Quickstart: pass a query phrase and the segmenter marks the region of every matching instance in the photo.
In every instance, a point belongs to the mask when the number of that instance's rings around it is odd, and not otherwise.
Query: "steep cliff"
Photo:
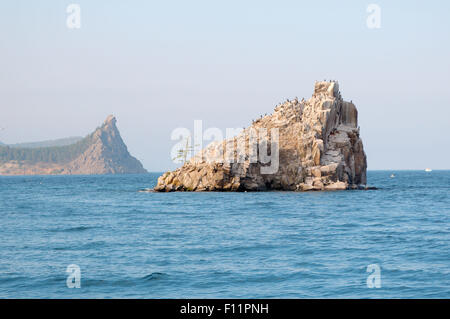
[[[366,159],[359,133],[357,110],[353,103],[344,101],[341,96],[337,82],[316,82],[312,97],[306,101],[287,101],[275,108],[274,113],[257,120],[250,127],[245,129],[237,136],[231,139],[212,143],[180,168],[172,172],[167,172],[158,179],[155,191],[241,191],[272,190],[296,190],[300,191],[317,190],[334,190],[363,188],[366,183]]]
[[[54,147],[24,148],[0,146],[0,175],[36,175],[59,174],[112,174],[143,173],[147,172],[142,165],[137,159],[130,155],[124,143],[116,126],[116,118],[110,115],[105,121],[101,127],[97,128],[94,132],[83,139],[73,144]]]

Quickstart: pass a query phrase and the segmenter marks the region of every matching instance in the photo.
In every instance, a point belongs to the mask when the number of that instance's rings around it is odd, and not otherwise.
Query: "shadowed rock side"
[[[36,175],[59,174],[122,174],[147,173],[140,162],[129,153],[116,126],[116,120],[114,116],[109,116],[104,123],[91,134],[75,144],[57,147],[37,148],[30,149],[24,148],[15,148],[3,146],[0,147],[0,175]]]
[[[344,101],[341,96],[337,82],[316,82],[313,95],[308,101],[288,101],[276,107],[274,113],[258,120],[234,138],[219,142],[212,143],[180,168],[172,172],[167,172],[159,178],[155,191],[244,191],[277,190],[307,191],[312,190],[336,190],[364,188],[366,181],[366,157],[360,137],[357,119],[357,109],[353,103]],[[268,133],[266,143],[270,145],[270,131],[275,128],[279,133],[279,167],[275,173],[265,174],[261,169],[270,165],[252,161],[248,145],[252,130],[266,129]],[[234,157],[238,154],[239,145],[245,145],[244,156],[240,155],[241,161],[230,162],[217,156],[219,148],[223,147],[222,154],[226,154],[229,145],[234,145]],[[259,136],[259,145],[263,142]],[[257,152],[262,152],[260,146]]]

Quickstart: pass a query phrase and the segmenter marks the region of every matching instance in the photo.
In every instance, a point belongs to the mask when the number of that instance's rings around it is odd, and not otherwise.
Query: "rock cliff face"
[[[299,191],[320,190],[338,190],[364,188],[366,181],[366,159],[359,133],[357,110],[353,103],[344,101],[341,96],[337,82],[316,82],[312,97],[306,101],[287,101],[276,107],[273,114],[261,118],[232,139],[212,143],[180,168],[172,172],[167,172],[159,178],[155,191],[247,191],[270,190],[295,190]],[[267,132],[267,135],[258,133],[256,150],[258,156],[256,160],[254,148],[255,132]],[[270,164],[261,154],[271,155]]]
[[[75,144],[65,146],[55,147],[26,149],[12,148],[0,146],[0,175],[36,175],[59,174],[114,174],[137,173],[148,173],[137,159],[130,155],[124,143],[116,126],[116,120],[114,116],[109,116],[104,123],[91,134]]]

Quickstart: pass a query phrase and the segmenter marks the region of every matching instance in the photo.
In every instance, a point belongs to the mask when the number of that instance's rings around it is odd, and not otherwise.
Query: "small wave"
[[[23,282],[29,279],[28,277],[20,276],[10,276],[6,277],[0,278],[0,283],[4,284],[7,283],[11,283],[19,281],[19,282]]]
[[[94,241],[92,242],[83,243],[73,246],[74,245],[68,246],[58,246],[53,248],[53,250],[61,251],[70,250],[70,251],[83,250],[96,249],[104,246],[108,244],[104,241]]]
[[[279,206],[279,203],[278,203],[274,201],[259,201],[255,203],[257,205],[255,206],[266,208],[273,208]]]
[[[146,188],[142,189],[139,189],[138,192],[151,193],[156,192],[151,188]]]
[[[154,272],[156,273],[152,273],[141,278],[141,280],[147,281],[156,280],[162,279],[162,278],[166,276],[166,274],[164,273]]]
[[[47,276],[25,276],[19,275],[21,276],[13,276],[5,277],[0,279],[0,284],[7,286],[11,288],[24,288],[32,286],[47,287],[56,283],[64,282],[66,278],[63,276],[45,275]]]
[[[90,226],[76,226],[78,227],[73,227],[61,229],[57,228],[58,229],[51,229],[48,231],[53,232],[79,232],[84,231],[95,228],[96,227]]]
[[[360,224],[354,223],[344,223],[342,224],[337,224],[333,225],[333,227],[338,228],[356,228],[361,226]]]

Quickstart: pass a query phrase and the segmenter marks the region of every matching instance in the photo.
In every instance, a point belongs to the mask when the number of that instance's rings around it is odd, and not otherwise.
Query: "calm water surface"
[[[153,187],[159,174],[112,176],[62,176],[0,177],[0,298],[181,298],[385,298],[392,297],[433,298],[450,298],[450,171],[396,171],[396,178],[390,178],[391,171],[370,171],[369,183],[381,190],[298,193],[289,192],[233,193],[142,193],[140,189]],[[81,268],[81,289],[68,289],[66,268],[72,263]],[[375,263],[381,267],[381,288],[368,289],[366,267]]]

